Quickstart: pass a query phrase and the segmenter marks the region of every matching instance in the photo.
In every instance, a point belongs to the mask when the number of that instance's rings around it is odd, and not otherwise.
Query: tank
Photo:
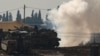
[[[22,53],[26,53],[30,52],[31,49],[45,49],[56,48],[60,45],[59,44],[60,39],[57,37],[57,33],[53,30],[49,29],[40,29],[36,26],[32,27],[23,26],[19,28],[18,27],[14,27],[17,29],[13,30],[9,30],[9,31],[5,33],[5,35],[4,39],[3,39],[1,44],[1,48],[8,53],[16,53],[16,52],[20,53],[24,52]]]
[[[32,33],[32,37],[34,37],[32,39],[33,47],[38,48],[55,48],[59,46],[59,42],[57,42],[61,39],[57,38],[57,33],[55,31],[47,29],[40,29],[39,31],[35,32]]]

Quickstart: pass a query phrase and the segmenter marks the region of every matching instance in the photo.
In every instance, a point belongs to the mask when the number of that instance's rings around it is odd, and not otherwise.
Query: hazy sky
[[[50,9],[48,8],[52,9],[55,8],[62,3],[66,1],[69,1],[67,0],[0,0],[0,12],[12,9],[14,9],[18,8],[23,7],[24,3],[27,7],[39,8],[44,9]],[[31,14],[31,10],[33,10],[28,8],[26,10],[26,16],[29,16]],[[17,11],[18,10],[13,10],[15,11],[11,11],[13,15],[13,17],[14,19]],[[46,10],[44,11],[42,11],[43,17],[44,17]],[[21,14],[23,14],[23,9],[18,9],[21,10]],[[4,14],[2,13],[0,13],[0,14]],[[37,11],[38,11],[38,10],[37,9]]]

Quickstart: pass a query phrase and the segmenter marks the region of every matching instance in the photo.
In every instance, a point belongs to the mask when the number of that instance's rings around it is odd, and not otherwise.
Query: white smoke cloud
[[[62,4],[61,5],[59,8],[60,9],[54,9],[49,12],[49,14],[48,18],[51,22],[55,28],[54,28],[58,33],[58,37],[62,38],[61,39],[60,44],[61,47],[68,46],[74,46],[78,45],[82,42],[85,43],[89,41],[90,39],[88,34],[86,35],[85,33],[90,33],[90,31],[88,27],[87,22],[85,20],[84,14],[85,14],[88,8],[88,3],[82,0],[72,0],[68,2],[66,2]]]
[[[61,38],[60,45],[61,46],[76,46],[81,43],[83,42],[84,44],[88,42],[91,38],[90,39],[90,34],[88,33],[100,33],[100,0],[69,0],[69,2],[64,2],[63,5],[62,3],[58,9],[54,9],[49,12],[49,14],[48,18],[52,24],[53,25],[53,29],[55,29],[58,33],[58,37]]]
[[[100,21],[99,23],[100,19],[100,0],[86,0],[88,3],[89,4],[87,12],[86,11],[85,16],[87,19],[86,20],[88,24],[90,29],[92,32],[96,32],[96,33],[100,32]]]

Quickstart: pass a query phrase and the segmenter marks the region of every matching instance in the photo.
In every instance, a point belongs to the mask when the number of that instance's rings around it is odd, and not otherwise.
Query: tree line
[[[2,20],[2,22],[7,21],[12,21],[13,20],[12,17],[12,13],[10,12],[9,14],[7,10],[6,14],[0,15],[0,20]]]
[[[38,14],[36,11],[35,13],[33,9],[30,17],[27,17],[25,18],[25,23],[30,24],[34,24],[32,23],[37,24],[42,24],[43,23],[41,15],[41,11],[39,10]],[[12,13],[7,11],[7,12],[2,15],[0,15],[0,19],[2,22],[13,21],[13,18]],[[22,20],[22,14],[21,16],[20,10],[18,10],[16,16],[16,21],[21,22],[23,22],[24,20],[23,18]]]

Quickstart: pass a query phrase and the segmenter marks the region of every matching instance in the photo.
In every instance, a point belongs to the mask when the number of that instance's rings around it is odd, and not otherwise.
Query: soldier
[[[38,28],[35,24],[34,29],[37,33],[38,29]]]

